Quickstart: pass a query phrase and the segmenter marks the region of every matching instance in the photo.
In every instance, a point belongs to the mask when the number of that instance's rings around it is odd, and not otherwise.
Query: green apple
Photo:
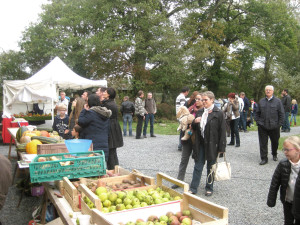
[[[168,202],[170,200],[167,198],[162,198],[162,202]]]
[[[146,202],[141,202],[140,206],[141,204],[141,207],[149,206],[148,205]]]
[[[153,198],[151,196],[147,195],[146,197],[145,195],[145,202],[149,205],[153,204]]]
[[[126,197],[126,193],[122,191],[117,191],[116,193],[118,198],[122,199],[122,200]]]
[[[125,197],[127,198],[124,198],[123,202],[125,206],[126,206],[132,203],[132,199]]]
[[[169,219],[166,215],[163,215],[159,217],[159,221],[162,222],[163,221],[168,222],[168,218]]]
[[[109,211],[111,212],[116,211],[116,206],[112,205],[111,207],[110,205]]]
[[[128,209],[132,209],[134,207],[130,204],[127,204],[125,208]]]
[[[118,197],[118,196],[115,192],[111,192],[108,194],[108,198],[111,202],[115,202],[115,201]]]
[[[107,193],[107,189],[104,187],[98,187],[95,192],[95,194],[99,196],[101,193]]]
[[[120,204],[124,203],[123,202],[122,199],[118,198],[115,200],[115,205]]]
[[[187,225],[192,225],[192,220],[189,218],[184,218],[181,222],[182,224]]]
[[[190,210],[183,210],[182,214],[185,216],[190,216],[191,214]]]
[[[163,196],[163,198],[167,198],[170,199],[171,195],[170,197],[170,193],[166,192],[165,192]]]
[[[103,207],[102,210],[103,213],[109,213],[109,208],[105,207]]]
[[[121,211],[125,209],[125,205],[123,204],[117,204],[116,206],[116,210],[119,211]]]
[[[108,199],[108,197],[107,193],[102,193],[99,195],[98,196],[101,201],[102,202],[103,202]]]
[[[159,198],[155,199],[154,203],[156,204],[160,204],[163,203],[163,200]]]
[[[182,198],[180,196],[176,196],[175,195],[174,200],[180,200]]]
[[[139,204],[135,204],[134,203],[133,208],[140,208],[142,206]]]
[[[104,207],[108,207],[108,209],[111,205],[111,201],[107,199],[107,200],[104,201],[103,204]]]
[[[140,204],[140,200],[137,198],[133,198],[132,203],[133,205],[138,204]]]

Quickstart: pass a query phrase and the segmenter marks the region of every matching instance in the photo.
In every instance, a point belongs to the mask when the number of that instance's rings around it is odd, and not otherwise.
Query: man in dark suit
[[[261,99],[258,104],[258,106],[255,115],[255,119],[257,123],[258,127],[258,131],[260,148],[260,154],[261,160],[260,165],[265,165],[268,161],[268,139],[270,136],[273,159],[274,161],[278,161],[277,155],[278,143],[280,136],[280,127],[284,121],[284,111],[283,106],[281,100],[274,96],[274,87],[268,84],[265,88],[266,97]]]

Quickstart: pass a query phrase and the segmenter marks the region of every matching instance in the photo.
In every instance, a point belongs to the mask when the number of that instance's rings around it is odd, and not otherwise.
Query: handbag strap
[[[225,152],[219,152],[216,159],[216,163],[218,163],[220,156],[220,154],[223,154],[224,161],[227,163],[226,156]]]

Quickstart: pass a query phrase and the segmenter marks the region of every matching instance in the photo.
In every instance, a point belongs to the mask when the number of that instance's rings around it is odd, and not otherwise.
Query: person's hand
[[[199,117],[195,118],[194,122],[196,123],[200,123],[202,117]]]
[[[84,109],[89,110],[89,108],[88,104],[84,104]]]
[[[145,116],[143,116],[143,120],[145,120]]]
[[[69,133],[69,129],[67,129],[64,131],[64,135],[65,134]]]

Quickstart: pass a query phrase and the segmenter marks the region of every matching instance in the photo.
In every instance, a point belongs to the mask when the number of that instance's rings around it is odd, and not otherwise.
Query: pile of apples
[[[126,224],[122,223],[118,223],[121,225],[192,225],[192,218],[191,213],[189,210],[185,210],[181,212],[177,212],[175,215],[173,212],[169,212],[165,215],[158,217],[154,215],[149,216],[147,220],[148,221],[145,221],[141,219],[137,219],[136,222],[127,222]]]
[[[169,193],[162,190],[158,186],[156,189],[150,188],[147,190],[139,190],[119,191],[113,192],[115,191],[110,191],[104,187],[98,187],[95,192],[95,193],[101,201],[102,207],[102,212],[106,213],[125,210],[128,209],[143,207],[150,205],[159,204],[175,200],[181,199],[181,197],[179,196],[172,197]],[[83,200],[90,208],[94,208],[95,206],[86,195]]]

